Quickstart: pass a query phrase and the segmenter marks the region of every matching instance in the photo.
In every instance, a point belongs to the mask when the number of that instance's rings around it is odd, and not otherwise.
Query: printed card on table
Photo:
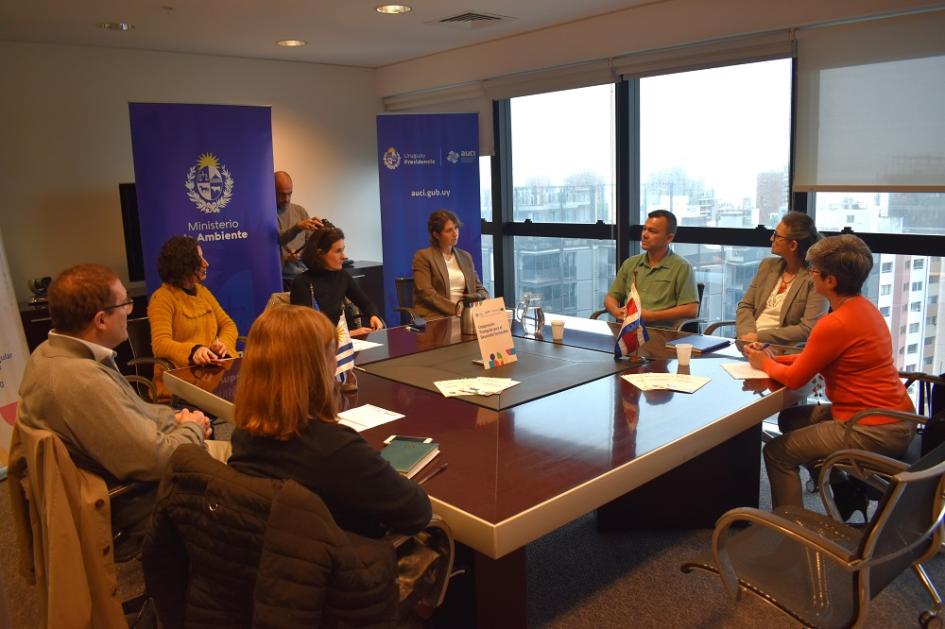
[[[510,329],[509,321],[502,298],[486,299],[473,309],[473,318],[484,368],[490,369],[517,361],[517,357]]]

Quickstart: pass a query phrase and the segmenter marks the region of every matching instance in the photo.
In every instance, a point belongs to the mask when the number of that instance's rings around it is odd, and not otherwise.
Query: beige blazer
[[[417,315],[429,319],[455,315],[455,302],[450,300],[449,279],[447,266],[439,249],[432,247],[416,251],[411,268],[414,280],[413,309]],[[467,294],[477,294],[485,298],[489,296],[476,272],[471,255],[467,252],[458,248],[453,249],[460,268],[464,275],[466,286],[465,290]]]
[[[738,304],[736,312],[736,330],[738,336],[751,332],[757,332],[760,341],[777,344],[794,344],[806,341],[814,325],[827,310],[827,299],[815,291],[811,276],[805,268],[800,269],[785,298],[780,315],[780,327],[757,331],[755,322],[765,308],[765,303],[774,288],[785,268],[786,264],[779,256],[763,259],[758,270],[743,298]]]
[[[37,583],[41,601],[41,626],[97,629],[127,627],[118,595],[117,576],[113,558],[109,497],[104,481],[96,475],[75,467],[62,441],[52,431],[31,428],[18,422],[15,426],[11,443],[10,474],[9,483],[20,558],[20,572],[32,583]]]

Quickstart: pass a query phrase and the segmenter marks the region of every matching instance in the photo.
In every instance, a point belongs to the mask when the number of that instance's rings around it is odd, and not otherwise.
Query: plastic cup
[[[678,363],[681,366],[689,366],[691,357],[693,345],[689,344],[676,344],[676,351]]]
[[[558,319],[556,319],[551,321],[553,341],[559,342],[563,340],[565,321]]]

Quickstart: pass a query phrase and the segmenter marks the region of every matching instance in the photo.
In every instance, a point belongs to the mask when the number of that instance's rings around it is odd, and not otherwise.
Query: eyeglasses
[[[785,236],[779,234],[775,231],[773,231],[770,238],[773,242],[779,239],[788,240],[793,240]]]
[[[102,308],[102,311],[106,312],[115,309],[122,308],[126,308],[133,305],[134,303],[132,299],[128,299],[127,301],[117,304],[109,306]]]

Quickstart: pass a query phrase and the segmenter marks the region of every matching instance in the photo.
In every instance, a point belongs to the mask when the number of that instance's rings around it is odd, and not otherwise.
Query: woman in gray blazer
[[[812,281],[804,262],[808,248],[822,238],[808,214],[792,211],[784,215],[771,236],[771,252],[780,257],[764,259],[736,311],[736,325],[737,337],[742,340],[767,342],[777,344],[795,344],[805,341],[817,320],[825,313],[827,304],[824,297],[814,291]]]
[[[456,247],[461,223],[454,213],[446,210],[436,210],[429,216],[428,225],[431,246],[415,253],[412,266],[414,283],[413,308],[418,315],[428,319],[457,315],[462,311],[461,299],[463,294],[475,294],[487,299],[488,295],[477,274],[470,254]]]

